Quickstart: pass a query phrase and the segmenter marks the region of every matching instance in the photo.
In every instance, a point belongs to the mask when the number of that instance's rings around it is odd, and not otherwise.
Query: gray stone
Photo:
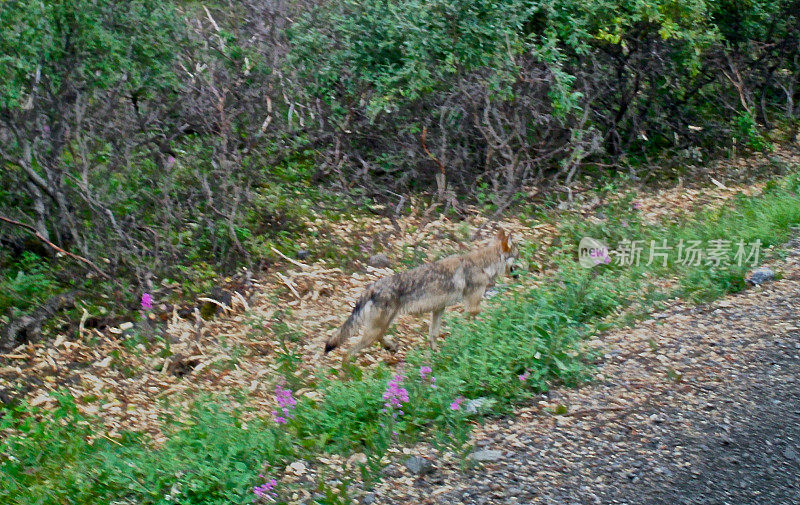
[[[491,462],[499,460],[504,458],[503,451],[497,450],[482,450],[472,453],[471,457],[474,461],[485,462]]]
[[[361,499],[361,503],[365,505],[370,505],[375,502],[376,498],[375,494],[373,493],[368,493]]]
[[[403,463],[406,468],[414,475],[425,475],[433,472],[435,469],[432,463],[426,459],[418,456],[413,456],[406,459]]]
[[[375,268],[384,268],[389,267],[391,263],[389,259],[384,253],[379,253],[372,256],[367,260],[367,264]]]
[[[302,261],[307,259],[310,257],[310,253],[308,250],[302,249],[298,251],[297,252],[297,258]]]
[[[653,469],[654,474],[663,475],[666,477],[671,477],[674,473],[669,469],[665,467],[660,466]]]
[[[484,411],[490,408],[494,405],[495,401],[489,398],[484,397],[480,397],[475,399],[469,400],[465,403],[464,407],[464,411],[468,414],[476,414],[480,411]]]
[[[771,269],[767,267],[762,267],[755,270],[751,273],[750,277],[748,277],[747,282],[753,285],[759,285],[763,283],[771,281],[775,279],[775,272]]]

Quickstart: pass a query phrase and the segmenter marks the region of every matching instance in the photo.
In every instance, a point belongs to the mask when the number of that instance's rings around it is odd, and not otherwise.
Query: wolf
[[[431,312],[432,316],[429,327],[429,342],[432,350],[436,350],[436,339],[441,333],[441,318],[446,307],[463,302],[470,317],[475,317],[480,311],[480,303],[487,288],[493,284],[500,274],[517,277],[515,262],[518,258],[518,248],[504,231],[500,230],[495,239],[488,245],[462,255],[455,255],[380,279],[367,287],[356,303],[354,309],[343,325],[327,339],[324,349],[325,354],[341,346],[363,326],[365,327],[362,337],[347,353],[345,361],[378,340],[391,353],[397,351],[397,344],[386,337],[385,333],[397,315],[404,313],[419,314]]]

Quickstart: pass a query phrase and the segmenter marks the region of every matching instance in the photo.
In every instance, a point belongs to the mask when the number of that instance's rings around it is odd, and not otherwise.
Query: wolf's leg
[[[386,348],[393,351],[397,349],[393,342],[387,344],[384,335],[396,314],[396,311],[383,310],[370,317],[364,324],[364,331],[361,338],[348,352],[348,356],[353,356],[359,352],[373,344],[375,341],[380,340]],[[389,348],[393,346],[394,350]]]
[[[398,347],[397,343],[392,339],[386,335],[389,327],[392,323],[397,313],[396,311],[395,311],[379,322],[382,323],[378,333],[378,337],[384,349],[388,350],[389,352],[394,353],[397,351]]]
[[[432,350],[436,350],[437,346],[436,342],[436,338],[441,334],[441,320],[444,310],[443,308],[432,312],[432,316],[429,328],[429,340],[430,346]]]
[[[465,308],[470,318],[473,318],[479,314],[481,310],[480,308],[480,304],[486,289],[486,285],[476,287],[473,291],[466,293],[464,297]]]

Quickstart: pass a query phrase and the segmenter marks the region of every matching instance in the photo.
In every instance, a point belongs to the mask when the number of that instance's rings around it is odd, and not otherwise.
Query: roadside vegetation
[[[455,220],[478,208],[493,217],[512,212],[558,220],[561,242],[546,249],[545,275],[502,290],[477,321],[450,320],[451,333],[437,353],[417,349],[402,366],[300,374],[292,342],[298,338],[286,324],[272,324],[267,338],[278,343],[275,411],[243,411],[236,397],[212,394],[157,421],[159,434],[126,431],[112,437],[67,392],[59,394],[56,408],[41,408],[0,390],[0,502],[12,504],[217,504],[286,502],[294,490],[279,477],[287,464],[331,454],[358,455],[362,480],[377,480],[389,449],[424,438],[466,454],[470,428],[486,416],[511,412],[514,405],[557,385],[574,386],[590,378],[593,352],[587,340],[614,324],[628,324],[675,295],[701,302],[743,289],[746,266],[682,263],[578,266],[579,239],[589,235],[617,248],[622,242],[759,241],[767,259],[800,222],[800,181],[795,168],[761,192],[672,224],[643,223],[631,197],[609,198],[602,220],[582,220],[545,209],[571,201],[574,190],[625,195],[627,184],[656,185],[702,174],[718,158],[768,154],[796,141],[800,116],[799,0],[585,0],[431,0],[245,1],[207,4],[177,0],[4,0],[0,10],[0,354],[87,328],[106,330],[131,319],[141,322],[121,344],[140,354],[157,338],[168,358],[170,339],[151,331],[158,316],[193,317],[198,297],[208,297],[224,283],[247,283],[286,261],[331,259],[343,265],[381,250],[378,243],[347,251],[327,225],[368,213],[395,223],[413,201]],[[326,475],[315,484],[318,503],[347,503],[347,475]],[[136,374],[117,353],[104,358],[127,379]],[[541,252],[536,244],[521,244],[525,260]],[[409,250],[404,262],[418,264],[424,251]],[[235,366],[238,349],[231,349],[227,362],[212,366]]]
[[[71,397],[63,394],[55,411],[46,411],[21,403],[4,410],[0,468],[4,476],[3,501],[16,504],[49,503],[239,503],[285,501],[293,491],[279,480],[282,469],[296,460],[312,461],[324,453],[364,454],[361,479],[378,479],[389,447],[410,443],[422,437],[462,453],[471,427],[485,415],[497,415],[556,384],[573,386],[590,377],[592,352],[585,341],[605,328],[631,320],[620,316],[635,307],[634,318],[655,308],[662,300],[680,295],[706,301],[743,288],[747,266],[684,265],[678,262],[633,266],[602,264],[590,269],[577,265],[577,241],[584,235],[607,239],[612,246],[620,240],[728,240],[761,241],[764,258],[774,258],[800,221],[800,176],[795,173],[770,183],[759,196],[738,198],[719,209],[690,216],[680,225],[643,224],[630,200],[623,198],[603,210],[607,216],[602,225],[590,225],[576,218],[562,224],[565,242],[550,249],[554,267],[538,287],[521,291],[510,288],[496,297],[482,317],[472,322],[452,319],[452,331],[437,354],[423,349],[412,354],[403,366],[393,370],[383,366],[371,371],[353,367],[344,380],[332,369],[318,384],[299,381],[290,364],[275,391],[276,410],[246,417],[223,397],[209,397],[196,403],[193,409],[162,420],[166,439],[157,444],[144,433],[124,433],[112,439],[97,431],[91,418],[80,415]],[[317,482],[317,503],[347,503],[347,476],[329,475]],[[295,393],[309,387],[320,393],[311,397]],[[535,244],[522,244],[524,257]],[[679,282],[664,285],[668,278]]]

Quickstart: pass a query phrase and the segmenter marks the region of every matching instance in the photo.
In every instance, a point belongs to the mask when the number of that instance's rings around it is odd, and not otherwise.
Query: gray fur
[[[494,243],[466,254],[453,256],[381,279],[369,286],[359,299],[351,314],[345,322],[325,343],[325,353],[340,346],[357,331],[360,326],[365,326],[364,334],[357,344],[347,353],[352,356],[379,339],[387,350],[396,351],[396,344],[384,336],[396,316],[403,313],[419,314],[430,312],[432,316],[429,332],[429,340],[432,348],[436,347],[435,339],[441,332],[441,318],[445,308],[463,302],[468,313],[473,317],[480,312],[480,302],[487,287],[493,284],[499,274],[509,275],[517,255],[517,249],[510,245],[507,237],[502,232]]]

